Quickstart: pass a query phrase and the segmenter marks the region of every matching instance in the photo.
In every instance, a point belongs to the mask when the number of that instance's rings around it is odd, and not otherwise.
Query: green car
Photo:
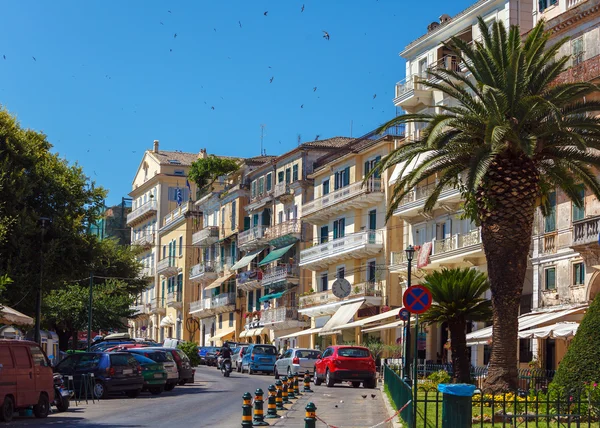
[[[131,353],[131,354],[137,361],[141,365],[144,382],[143,389],[148,391],[154,395],[158,395],[163,392],[167,379],[167,373],[162,363],[158,363],[142,355]]]

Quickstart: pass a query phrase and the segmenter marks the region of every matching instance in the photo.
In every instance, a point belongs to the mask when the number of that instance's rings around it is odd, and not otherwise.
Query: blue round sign
[[[403,302],[406,309],[411,313],[415,314],[419,314],[423,313],[428,310],[432,303],[432,296],[430,291],[426,288],[420,285],[416,285],[408,288],[404,294],[403,298]]]
[[[408,321],[408,320],[410,316],[410,312],[406,308],[402,308],[399,310],[398,317],[403,321]]]

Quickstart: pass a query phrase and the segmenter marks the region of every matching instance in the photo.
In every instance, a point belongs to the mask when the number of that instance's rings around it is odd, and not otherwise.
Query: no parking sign
[[[416,314],[420,314],[426,312],[430,307],[432,303],[432,296],[430,291],[426,288],[420,285],[415,285],[408,288],[404,294],[403,299],[404,307],[411,313]]]

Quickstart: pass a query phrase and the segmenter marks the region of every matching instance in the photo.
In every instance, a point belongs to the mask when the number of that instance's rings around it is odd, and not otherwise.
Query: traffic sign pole
[[[414,346],[413,374],[413,381],[413,427],[417,427],[417,408],[418,410],[417,401],[417,391],[418,385],[417,378],[418,346],[418,331],[419,315],[418,312],[415,316],[415,323]]]

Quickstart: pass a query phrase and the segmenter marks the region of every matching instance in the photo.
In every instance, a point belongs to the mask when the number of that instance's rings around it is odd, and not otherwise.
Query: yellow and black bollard
[[[305,419],[304,417],[305,424],[305,428],[316,428],[316,413],[317,407],[311,402],[310,402],[306,405],[305,410]]]
[[[293,376],[290,372],[290,375],[287,380],[288,390],[288,399],[293,400],[297,399],[294,392],[294,383]]]
[[[268,406],[266,419],[280,418],[278,417],[276,404],[277,396],[277,391],[276,387],[272,384],[268,387],[269,396],[268,397]]]
[[[291,400],[290,402],[288,398],[289,396],[288,385],[288,381],[286,376],[283,376],[282,379],[282,392],[283,404],[291,404]]]
[[[294,372],[294,393],[296,397],[300,397],[302,394],[300,393],[299,384],[299,375],[297,371],[295,374]]]
[[[304,387],[303,392],[313,392],[310,387],[310,375],[308,369],[305,373],[304,378]]]
[[[254,407],[253,422],[252,426],[269,426],[269,423],[264,421],[263,397],[264,393],[262,389],[258,388],[255,392]]]
[[[243,395],[242,416],[242,422],[241,426],[248,428],[252,427],[252,398],[251,393],[247,392]]]
[[[279,410],[286,410],[288,409],[283,406],[283,384],[281,380],[277,380],[275,384],[277,390],[276,403],[276,409]]]

